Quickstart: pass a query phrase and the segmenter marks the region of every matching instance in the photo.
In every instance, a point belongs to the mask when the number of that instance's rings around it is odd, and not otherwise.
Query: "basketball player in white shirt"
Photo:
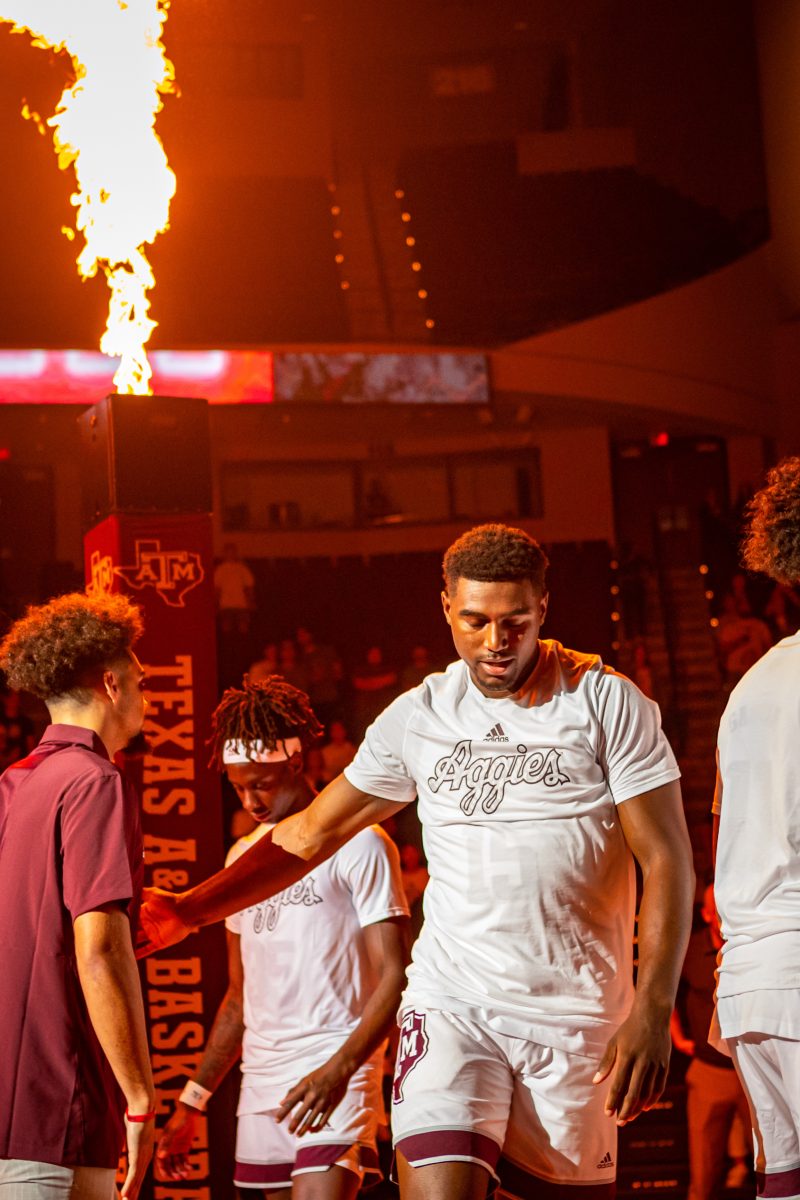
[[[239,1097],[234,1181],[242,1197],[279,1200],[353,1200],[365,1176],[380,1176],[374,1135],[383,1109],[381,1082],[386,1037],[394,1021],[405,975],[404,939],[408,916],[396,847],[379,827],[365,829],[327,860],[281,894],[227,918],[229,983],[195,1079],[189,1080],[159,1143],[158,1160],[165,1176],[182,1179],[188,1172],[188,1154],[210,1097],[230,1068],[242,1057],[242,1085]],[[246,856],[280,818],[306,807],[314,796],[303,770],[303,752],[322,732],[305,694],[274,675],[261,682],[226,691],[213,717],[215,762],[225,771],[257,828],[233,845],[227,864]]]
[[[800,1198],[800,755],[800,634],[796,633],[775,644],[744,676],[731,693],[721,724],[718,741],[718,780],[713,808],[716,873],[715,892],[724,940],[719,965],[714,1042],[730,1052],[750,1104],[756,1141],[756,1167],[759,1197]],[[791,587],[800,584],[800,457],[786,459],[769,473],[767,484],[751,501],[743,556],[745,565]]]
[[[235,866],[180,897],[153,893],[144,919],[149,950],[281,888],[365,826],[418,797],[430,874],[423,931],[417,943],[401,1008],[402,1024],[392,1116],[402,1200],[482,1200],[501,1178],[505,1195],[601,1200],[613,1194],[617,1128],[657,1101],[665,1082],[670,1050],[669,1021],[689,930],[694,875],[674,759],[660,729],[657,706],[597,659],[538,638],[547,607],[544,553],[527,533],[491,524],[468,531],[445,554],[443,607],[460,661],[394,701],[369,729],[356,758],[305,812],[285,821]],[[641,865],[644,883],[639,922],[639,970],[635,995],[631,984],[634,882],[632,853]]]

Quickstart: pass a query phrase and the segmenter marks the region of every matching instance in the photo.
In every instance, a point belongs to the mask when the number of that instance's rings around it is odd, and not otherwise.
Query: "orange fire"
[[[15,33],[29,33],[35,46],[65,52],[72,58],[75,80],[63,91],[54,114],[44,123],[51,128],[60,169],[74,168],[77,187],[70,200],[75,209],[74,228],[64,228],[68,237],[83,234],[84,244],[77,258],[78,273],[86,280],[103,271],[110,290],[109,315],[99,348],[108,355],[122,358],[113,383],[120,394],[150,394],[151,369],[144,349],[156,323],[149,315],[149,293],[155,282],[145,249],[168,225],[169,206],[176,184],[162,144],[155,130],[155,119],[163,104],[162,96],[174,90],[174,71],[161,40],[169,0],[0,0],[0,21],[10,22]],[[45,132],[45,124],[25,107],[22,112]]]

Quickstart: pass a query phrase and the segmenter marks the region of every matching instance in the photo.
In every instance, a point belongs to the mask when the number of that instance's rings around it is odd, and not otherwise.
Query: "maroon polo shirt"
[[[124,1138],[124,1100],[91,1026],[76,968],[73,928],[75,917],[117,900],[130,909],[138,905],[143,875],[142,840],[138,799],[93,731],[69,725],[50,725],[33,753],[7,770],[0,779],[0,1157],[78,1166],[116,1167]]]

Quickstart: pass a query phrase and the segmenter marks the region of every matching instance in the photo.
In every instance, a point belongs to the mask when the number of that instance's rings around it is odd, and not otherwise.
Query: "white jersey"
[[[722,1035],[732,1038],[748,1031],[800,1038],[800,1004],[787,1002],[786,988],[795,994],[800,973],[800,798],[800,633],[779,642],[748,671],[732,692],[721,721],[718,742],[722,795],[714,810],[720,817],[716,867],[715,894],[724,940],[719,966],[718,1014]]]
[[[633,863],[616,812],[616,804],[676,779],[680,773],[661,730],[658,708],[627,679],[604,667],[598,656],[577,654],[552,641],[540,641],[539,661],[522,691],[513,698],[489,699],[473,684],[466,665],[459,661],[399,698],[373,723],[345,777],[363,792],[404,803],[417,796],[431,878],[424,897],[425,923],[413,953],[404,1005],[442,1009],[470,1016],[478,1012],[491,1029],[580,1053],[603,1050],[611,1027],[623,1021],[632,1000],[632,936],[635,897]]]
[[[244,978],[243,1098],[246,1089],[293,1083],[332,1055],[359,1023],[364,1008],[377,982],[367,957],[362,929],[373,923],[409,914],[403,891],[397,848],[378,826],[363,830],[329,859],[286,890],[225,920],[227,929],[240,935]],[[262,826],[233,845],[225,865],[241,857],[268,829]],[[239,1111],[261,1111],[256,1097],[256,1105]]]

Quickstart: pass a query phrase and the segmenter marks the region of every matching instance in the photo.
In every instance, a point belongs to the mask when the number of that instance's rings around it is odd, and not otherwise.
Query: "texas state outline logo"
[[[115,566],[110,556],[102,556],[98,550],[92,553],[90,566],[91,578],[89,589],[92,593],[107,593],[112,591],[115,577],[122,579],[131,589],[138,590],[152,588],[169,607],[185,607],[185,598],[188,592],[200,584],[206,576],[200,554],[186,550],[164,550],[158,538],[144,538],[135,540],[135,564]]]

